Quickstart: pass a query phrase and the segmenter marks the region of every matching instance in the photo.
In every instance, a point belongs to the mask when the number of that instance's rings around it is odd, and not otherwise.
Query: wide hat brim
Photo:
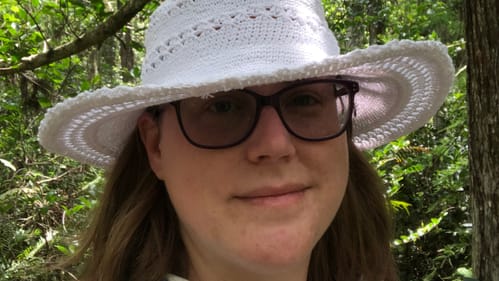
[[[433,116],[444,101],[452,85],[454,77],[454,69],[445,45],[434,41],[416,41],[402,40],[353,51],[347,54],[324,58],[323,60],[287,68],[277,68],[267,67],[242,74],[236,72],[222,76],[210,75],[203,77],[193,77],[192,83],[177,83],[156,85],[148,84],[134,87],[122,86],[85,92],[68,99],[48,110],[39,128],[39,141],[47,150],[67,156],[84,163],[107,168],[112,165],[136,126],[137,119],[147,106],[166,103],[185,98],[203,96],[220,91],[258,85],[316,77],[336,75],[359,82],[360,89],[355,98],[355,114],[353,118],[353,142],[359,149],[370,149],[389,142],[422,126]]]

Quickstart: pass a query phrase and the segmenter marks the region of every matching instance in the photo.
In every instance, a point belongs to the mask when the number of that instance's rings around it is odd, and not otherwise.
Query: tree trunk
[[[471,193],[473,232],[472,252],[473,264],[473,271],[477,279],[481,281],[499,281],[499,141],[499,39],[498,0],[465,0],[466,47],[468,58],[468,101],[470,138],[469,143],[469,154],[471,178]]]
[[[130,73],[133,68],[135,63],[134,60],[134,54],[132,46],[132,33],[131,29],[127,26],[124,27],[123,37],[120,42],[120,48],[119,52],[122,71],[122,79],[125,83],[134,80]]]
[[[358,0],[344,0],[344,4],[348,11],[347,16],[351,18],[352,23],[346,27],[347,31],[347,38],[349,38],[347,49],[361,48],[366,44],[365,32],[366,30],[362,23],[366,13],[365,8],[362,2]]]
[[[379,44],[383,43],[379,36],[384,33],[385,29],[385,16],[381,13],[382,9],[383,11],[384,1],[378,0],[372,0],[367,3],[367,15],[375,20],[370,21],[368,26],[369,36],[369,45]]]

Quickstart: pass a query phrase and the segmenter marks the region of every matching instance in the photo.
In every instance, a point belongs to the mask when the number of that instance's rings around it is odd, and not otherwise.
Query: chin
[[[295,243],[298,241],[291,241],[291,243],[287,242],[283,242],[278,245],[275,244],[271,245],[259,245],[242,255],[242,258],[254,266],[266,271],[278,271],[287,270],[290,268],[298,268],[303,266],[308,267],[308,265],[313,247],[313,243]]]

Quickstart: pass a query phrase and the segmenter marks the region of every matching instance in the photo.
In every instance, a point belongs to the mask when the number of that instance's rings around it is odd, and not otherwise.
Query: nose
[[[247,141],[247,157],[249,161],[254,163],[265,162],[288,161],[296,154],[296,148],[293,142],[293,137],[287,130],[277,112],[272,106],[266,106],[262,108],[257,125]]]

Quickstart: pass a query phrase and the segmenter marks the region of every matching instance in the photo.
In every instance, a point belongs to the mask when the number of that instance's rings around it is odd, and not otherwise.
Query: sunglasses
[[[352,113],[354,109],[354,95],[359,89],[358,83],[353,81],[329,78],[319,79],[300,80],[288,85],[271,95],[263,96],[249,89],[241,89],[215,93],[206,98],[198,97],[184,99],[170,103],[175,108],[181,129],[187,140],[192,144],[198,147],[212,149],[228,148],[240,144],[250,136],[257,124],[262,108],[269,105],[275,109],[288,132],[298,138],[307,141],[321,141],[334,138],[342,134],[350,124]],[[165,106],[154,106],[147,109],[155,118],[159,118]]]

